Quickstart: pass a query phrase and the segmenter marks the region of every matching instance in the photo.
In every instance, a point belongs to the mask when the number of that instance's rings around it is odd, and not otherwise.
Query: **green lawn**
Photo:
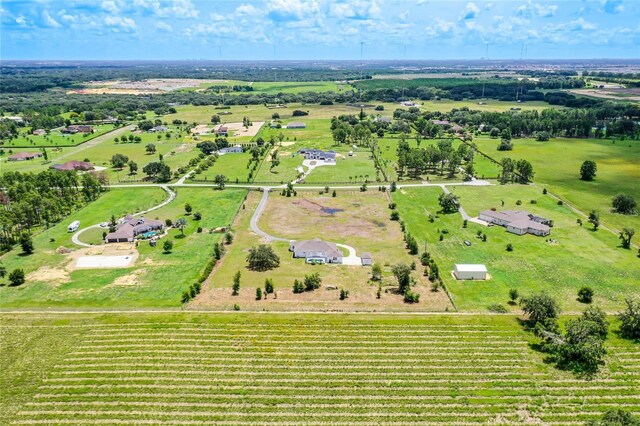
[[[247,167],[247,165],[252,156],[248,151],[243,153],[230,153],[219,156],[213,166],[212,166],[202,173],[193,175],[197,179],[207,179],[213,181],[216,175],[222,174],[227,177],[229,183],[233,183],[237,182],[241,183],[245,183],[249,181],[248,176],[250,171]]]
[[[437,201],[440,190],[436,188],[417,188],[400,190],[393,195],[407,228],[423,247],[426,241],[427,249],[437,261],[443,278],[459,309],[467,311],[483,310],[492,303],[507,303],[509,289],[514,288],[524,295],[543,290],[555,296],[566,310],[575,311],[583,306],[576,301],[576,292],[586,284],[595,290],[595,303],[609,309],[618,309],[622,304],[624,297],[640,291],[640,271],[635,251],[620,249],[617,236],[603,230],[596,232],[576,224],[577,215],[565,206],[558,206],[553,199],[532,186],[509,185],[485,187],[456,187],[453,191],[460,196],[460,203],[470,215],[475,216],[482,210],[492,208],[503,209],[523,209],[554,220],[555,224],[548,238],[529,235],[519,236],[506,232],[505,228],[498,226],[486,227],[472,223],[464,230],[460,214],[442,214],[430,224],[428,214],[436,215],[440,208]],[[450,274],[456,263],[481,263],[487,266],[491,279],[483,282],[456,281]],[[478,231],[485,233],[489,240],[483,243],[477,236]],[[439,241],[439,230],[448,229],[443,241]],[[505,251],[506,244],[513,244],[514,252]],[[464,239],[473,243],[470,247],[463,244]],[[545,242],[552,237],[556,243]],[[517,200],[523,201],[521,206],[516,205]],[[536,200],[538,204],[530,204],[530,200]]]
[[[484,136],[474,140],[479,149],[498,160],[505,157],[527,159],[532,163],[535,173],[534,181],[587,213],[594,209],[599,211],[602,221],[619,229],[629,225],[640,232],[640,215],[628,216],[611,213],[611,198],[618,193],[625,193],[633,196],[640,203],[640,142],[631,140],[622,141],[587,139],[554,138],[547,142],[539,142],[532,139],[514,139],[514,150],[509,152],[497,151],[498,140]],[[598,168],[596,179],[590,183],[579,179],[580,166],[586,160],[596,161]]]
[[[140,255],[133,268],[69,270],[67,256],[54,251],[61,246],[74,248],[66,228],[71,221],[80,219],[82,227],[108,220],[111,215],[120,216],[145,209],[166,199],[166,192],[156,188],[113,189],[98,200],[54,227],[34,237],[36,252],[28,257],[19,256],[17,249],[2,256],[1,260],[10,272],[15,268],[23,268],[27,274],[27,283],[19,287],[0,287],[0,308],[80,307],[91,308],[99,307],[122,308],[145,307],[179,307],[180,295],[199,275],[211,255],[213,245],[220,238],[220,234],[197,233],[196,228],[200,226],[206,229],[229,225],[247,191],[241,190],[226,190],[222,192],[199,188],[180,188],[176,200],[168,205],[147,215],[152,218],[175,220],[184,215],[184,203],[191,203],[194,212],[201,212],[203,217],[199,223],[187,215],[188,225],[185,231],[186,238],[177,238],[180,232],[172,228],[168,237],[176,243],[172,254],[163,254],[161,247],[153,248],[143,241],[138,247]],[[96,236],[91,234],[87,236],[90,243]],[[29,274],[35,271],[36,277],[30,278]],[[132,282],[135,284],[118,284],[121,282]]]
[[[94,131],[92,134],[87,133],[65,134],[57,130],[52,130],[49,135],[35,135],[31,134],[31,127],[22,128],[19,137],[10,140],[5,140],[0,144],[0,148],[10,148],[19,146],[24,147],[38,147],[42,146],[49,147],[53,147],[61,145],[75,145],[83,143],[91,139],[114,130],[116,127],[111,124],[106,124],[102,125],[93,125]]]
[[[136,423],[251,424],[271,423],[414,424],[582,424],[615,407],[639,414],[640,398],[637,391],[639,354],[637,344],[617,338],[613,330],[606,342],[606,364],[594,381],[578,378],[543,362],[543,356],[531,348],[532,335],[523,331],[514,316],[392,315],[373,315],[150,313],[126,314],[0,314],[2,356],[0,360],[0,381],[3,385],[0,413],[0,424]]]

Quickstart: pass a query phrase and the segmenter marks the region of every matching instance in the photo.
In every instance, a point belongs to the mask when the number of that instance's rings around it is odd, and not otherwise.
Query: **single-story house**
[[[215,130],[215,134],[219,136],[228,136],[229,129],[225,126],[220,126]]]
[[[487,269],[485,265],[481,264],[455,264],[454,271],[454,276],[459,280],[487,280]]]
[[[288,124],[287,124],[286,128],[289,129],[301,129],[306,128],[306,124],[303,122],[292,122]]]
[[[129,215],[124,218],[124,220],[116,226],[116,231],[106,235],[105,240],[106,243],[128,242],[132,242],[136,236],[143,234],[147,232],[162,230],[164,226],[163,222],[142,217],[135,218]]]
[[[318,160],[326,162],[336,162],[336,153],[333,151],[325,151],[317,149],[302,149],[298,152],[304,156],[306,160]]]
[[[401,103],[403,106],[412,107],[418,106],[415,102],[411,101],[404,101]]]
[[[35,129],[37,130],[33,130],[32,133],[34,135],[46,135],[46,130],[42,129]]]
[[[44,155],[40,152],[18,152],[8,157],[8,161],[20,161],[31,160],[42,156]]]
[[[378,116],[374,118],[374,122],[386,123],[390,124],[392,122],[392,118],[387,116]]]
[[[77,171],[81,171],[94,170],[94,165],[88,162],[72,160],[61,164],[55,164],[49,167],[52,169],[62,171],[71,171],[75,170]]]
[[[25,122],[24,118],[20,116],[4,116],[0,118],[3,120],[10,120],[16,123]]]
[[[219,154],[238,153],[242,153],[244,152],[242,147],[239,145],[234,145],[236,146],[223,148],[218,151]]]
[[[550,229],[553,225],[553,221],[539,216],[534,215],[526,211],[514,210],[497,211],[491,210],[485,210],[480,212],[478,218],[488,223],[505,227],[507,231],[519,235],[527,233],[540,236],[546,236],[550,234]]]
[[[152,133],[157,132],[165,132],[169,129],[165,126],[161,125],[160,126],[156,126],[148,130]]]
[[[304,258],[308,261],[319,261],[325,263],[342,263],[343,257],[342,253],[334,243],[326,242],[319,239],[309,240],[295,241],[290,244],[290,249],[293,253],[293,258]]]
[[[89,125],[71,125],[61,130],[62,133],[92,133],[93,131],[93,127]]]
[[[436,119],[432,120],[433,125],[444,126],[451,124],[448,120],[441,120]]]
[[[367,252],[361,254],[361,262],[363,266],[373,265],[372,264],[372,260],[371,253]]]

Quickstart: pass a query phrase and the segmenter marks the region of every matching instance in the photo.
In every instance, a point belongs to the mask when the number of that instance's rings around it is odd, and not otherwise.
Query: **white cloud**
[[[312,15],[320,12],[320,8],[317,0],[270,0],[267,6],[268,17],[275,21],[281,21],[300,20]]]
[[[526,18],[542,17],[545,18],[551,17],[555,15],[558,9],[558,5],[542,4],[533,2],[529,0],[526,3],[518,7],[516,11],[516,15]]]
[[[172,26],[166,23],[161,21],[157,21],[154,25],[155,28],[161,31],[172,32],[173,30]]]
[[[22,15],[19,15],[15,20],[16,23],[21,26],[28,26],[26,18]]]
[[[604,12],[613,14],[618,13],[624,11],[624,5],[622,4],[622,0],[606,0],[602,2]]]
[[[137,26],[135,21],[130,18],[118,16],[106,16],[104,20],[104,24],[109,27],[114,31],[119,32],[133,32],[137,30]]]
[[[428,0],[417,0],[416,5],[423,5],[428,3]]]
[[[466,6],[462,13],[460,17],[461,20],[466,20],[473,19],[477,16],[480,11],[480,10],[476,4],[472,2],[469,2]]]
[[[260,14],[260,11],[250,4],[242,4],[236,8],[235,13],[240,16],[247,15],[251,16],[252,15],[256,15]]]
[[[381,12],[381,9],[375,0],[354,0],[347,2],[341,2],[331,3],[330,10],[331,15],[339,19],[347,19],[364,20],[378,18]]]
[[[444,20],[440,18],[436,18],[435,23],[431,26],[427,27],[425,31],[427,36],[433,38],[451,38],[455,36],[456,32],[456,27],[455,23]]]
[[[106,11],[113,14],[117,14],[119,12],[119,8],[113,0],[106,0],[101,3],[101,8]]]
[[[398,15],[398,18],[402,21],[406,21],[408,19],[409,15],[409,11],[407,10]]]
[[[44,10],[42,14],[43,25],[50,28],[60,28],[61,26],[59,22],[58,22],[51,16],[47,10]]]
[[[154,15],[158,17],[178,19],[197,18],[199,15],[199,11],[191,1],[192,0],[172,0],[169,2],[161,2],[158,0],[134,0],[133,3],[134,7],[149,11]]]
[[[223,15],[215,13],[210,13],[209,18],[213,21],[214,21],[218,22],[223,21],[226,19]]]

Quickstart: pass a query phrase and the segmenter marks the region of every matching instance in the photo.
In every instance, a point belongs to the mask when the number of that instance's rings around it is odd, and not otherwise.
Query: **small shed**
[[[454,274],[457,280],[487,280],[487,269],[485,265],[481,264],[455,264]]]
[[[361,255],[361,261],[363,266],[372,265],[372,260],[371,253],[367,252],[366,252]]]

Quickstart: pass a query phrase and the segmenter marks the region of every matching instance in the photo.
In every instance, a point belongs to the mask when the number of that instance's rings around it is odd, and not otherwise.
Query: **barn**
[[[457,280],[487,280],[487,269],[485,265],[481,264],[455,264],[454,274]]]

